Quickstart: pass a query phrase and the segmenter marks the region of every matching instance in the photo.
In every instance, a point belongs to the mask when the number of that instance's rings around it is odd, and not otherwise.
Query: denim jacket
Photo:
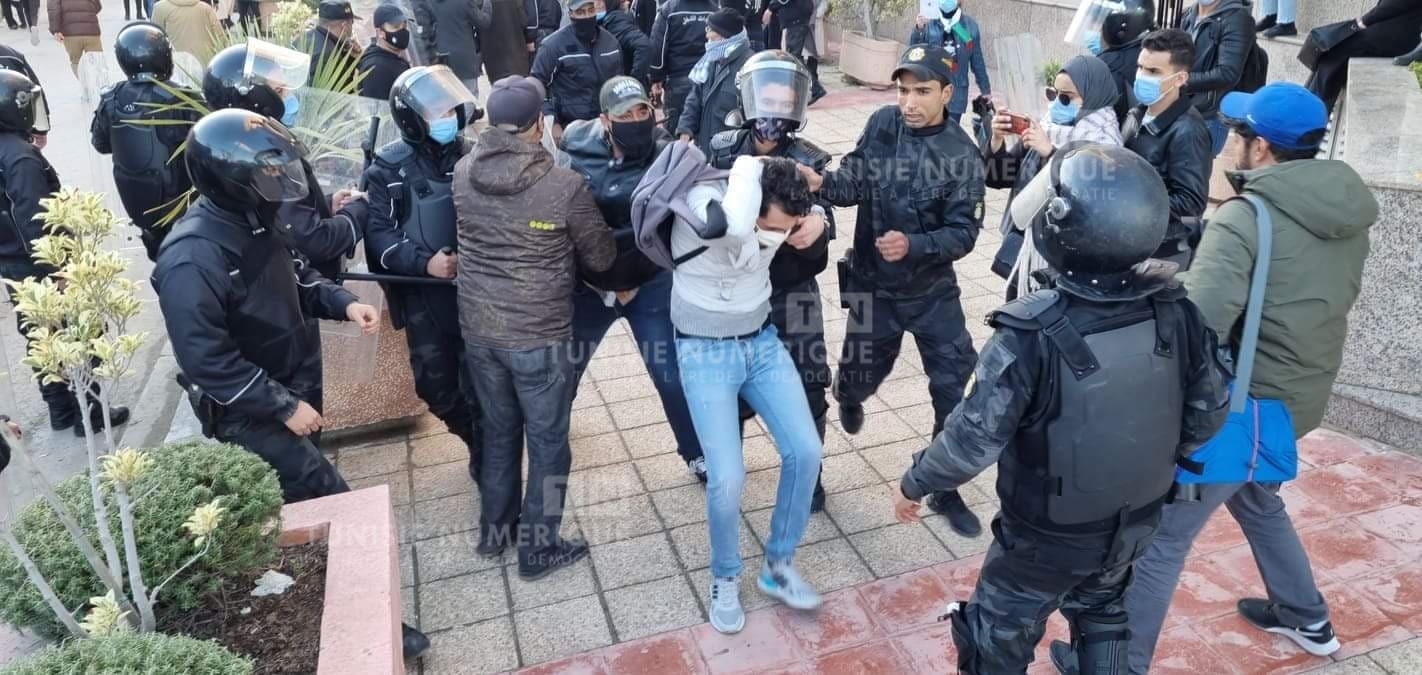
[[[963,12],[958,26],[970,36],[965,42],[956,34],[949,34],[939,17],[932,17],[922,29],[916,28],[911,33],[909,44],[927,44],[944,47],[955,59],[953,78],[954,91],[949,107],[949,112],[954,115],[962,115],[968,108],[969,68],[984,96],[992,92],[983,54],[984,47],[980,28],[973,18]]]

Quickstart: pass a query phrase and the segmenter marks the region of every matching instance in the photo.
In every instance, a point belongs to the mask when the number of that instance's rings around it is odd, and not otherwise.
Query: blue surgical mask
[[[1059,97],[1051,102],[1049,110],[1050,117],[1053,122],[1058,124],[1067,125],[1071,124],[1075,121],[1080,110],[1080,105],[1077,101],[1070,105],[1063,105]]]
[[[430,138],[441,145],[446,145],[452,142],[457,136],[459,131],[457,115],[438,119],[430,123],[429,136]]]
[[[607,12],[605,11],[598,11],[595,16],[597,21],[601,22],[606,18]]]
[[[1138,73],[1134,82],[1133,93],[1139,103],[1148,106],[1152,105],[1159,101],[1164,93],[1162,88],[1163,78]]]
[[[293,93],[289,93],[283,98],[284,112],[281,121],[283,125],[289,128],[293,126],[296,122],[300,105],[299,99]]]
[[[1085,48],[1093,55],[1099,55],[1103,50],[1101,34],[1098,32],[1093,32],[1085,38],[1084,43]]]
[[[950,15],[959,8],[959,0],[940,0],[940,10],[945,15]]]

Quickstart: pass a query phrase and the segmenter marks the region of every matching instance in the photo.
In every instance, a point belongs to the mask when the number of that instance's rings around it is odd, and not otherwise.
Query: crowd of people
[[[898,101],[871,114],[854,148],[837,161],[799,133],[820,98],[810,0],[769,0],[761,9],[682,0],[624,11],[612,0],[568,0],[566,26],[556,2],[533,0],[515,54],[482,54],[493,86],[478,106],[479,54],[461,50],[460,26],[502,25],[499,13],[521,3],[432,4],[439,30],[420,30],[445,63],[410,66],[410,19],[394,4],[375,9],[373,46],[352,50],[350,4],[326,0],[302,52],[254,39],[212,55],[199,93],[172,84],[174,42],[158,25],[134,22],[118,33],[114,48],[127,79],[105,92],[90,124],[95,149],[113,155],[116,189],[155,266],[152,279],[184,388],[208,436],[243,447],[271,463],[290,502],[350,489],[322,452],[320,319],[347,320],[374,332],[381,313],[338,284],[343,262],[363,242],[367,266],[383,280],[392,323],[405,332],[418,396],[466,447],[480,501],[476,556],[515,550],[519,577],[534,581],[590,555],[589,545],[560,533],[571,462],[570,411],[580,380],[610,325],[626,318],[689,472],[706,485],[711,577],[708,616],[716,630],[735,634],[746,624],[738,589],[744,423],[759,415],[782,460],[759,589],[794,610],[816,610],[821,599],[793,562],[810,514],[825,506],[820,458],[831,401],[847,434],[863,431],[866,402],[893,370],[906,332],[916,341],[935,416],[931,445],[906,460],[894,507],[900,521],[918,521],[924,502],[964,537],[980,537],[983,527],[956,490],[994,464],[1001,506],[976,591],[949,611],[961,671],[975,673],[1025,672],[1049,614],[1060,610],[1072,624],[1071,640],[1051,647],[1061,672],[1145,672],[1192,540],[1223,503],[1251,542],[1269,594],[1238,603],[1242,617],[1319,655],[1340,647],[1276,482],[1217,482],[1175,500],[1176,473],[1225,423],[1246,304],[1264,298],[1250,396],[1284,401],[1297,437],[1317,427],[1341,358],[1348,310],[1358,294],[1377,202],[1347,163],[1315,159],[1328,126],[1327,101],[1298,84],[1249,82],[1254,30],[1238,0],[1201,1],[1178,28],[1156,29],[1152,2],[1126,0],[1044,90],[1048,113],[1035,120],[990,98],[980,27],[954,0],[942,0],[940,17],[921,17],[892,76]],[[60,186],[42,151],[49,113],[34,75],[0,51],[0,273],[9,280],[53,274],[31,258],[41,200]],[[362,184],[325,195],[293,126],[303,84],[335,58],[360,59],[360,92],[385,99],[401,139],[375,151]],[[976,349],[968,332],[954,265],[977,245],[988,188],[1011,189],[992,269],[1008,281],[1004,304],[987,317],[995,333]],[[837,235],[853,244],[836,269],[849,324],[836,369],[828,360],[819,277]],[[123,407],[108,418],[61,382],[40,387],[55,429],[124,424]],[[1261,202],[1227,201],[1206,219],[1212,165],[1231,130],[1239,149],[1232,185]],[[1265,289],[1251,288],[1262,222],[1272,222],[1272,259]],[[192,187],[198,197],[169,228],[152,214]],[[208,115],[169,106],[175,91],[207,102]],[[766,23],[782,27],[785,50],[763,50]],[[422,653],[429,640],[407,626],[406,656]],[[857,207],[851,232],[834,218],[838,207]],[[968,132],[970,72],[980,92]]]

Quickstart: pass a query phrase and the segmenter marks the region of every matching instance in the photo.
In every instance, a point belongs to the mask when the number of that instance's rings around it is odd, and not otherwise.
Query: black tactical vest
[[[1036,400],[1027,414],[1011,449],[1002,456],[998,487],[1006,511],[1046,530],[1087,532],[1108,531],[1120,524],[1152,515],[1164,502],[1173,485],[1184,403],[1183,342],[1175,338],[1179,317],[1174,298],[1159,293],[1144,301],[1120,305],[1130,311],[1102,318],[1072,307],[1077,302],[1049,289],[1017,299],[990,315],[993,324],[1038,331],[1044,356]]]
[[[400,203],[395,213],[400,218],[397,225],[411,242],[435,252],[447,249],[451,252],[457,250],[457,218],[452,196],[452,174],[432,176],[420,164],[413,148],[403,140],[385,145],[377,154],[378,162],[397,169],[403,185],[400,195],[395,197]],[[434,323],[446,334],[459,335],[456,289],[452,286],[404,285],[385,284],[386,294],[389,299],[395,328],[403,328],[412,318],[406,312],[429,312]],[[421,296],[417,301],[408,297],[416,292]]]
[[[151,82],[132,81],[117,84],[103,95],[113,102],[113,120],[109,131],[115,184],[122,204],[135,225],[143,229],[150,229],[162,214],[154,210],[175,199],[190,187],[181,157],[169,162],[174,149],[165,146],[159,130],[167,128],[140,122],[161,117],[154,114],[152,105],[173,103],[176,99]]]

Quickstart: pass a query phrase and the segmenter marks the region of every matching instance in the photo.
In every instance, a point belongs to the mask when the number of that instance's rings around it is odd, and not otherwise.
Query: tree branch
[[[141,564],[137,548],[132,509],[125,484],[115,481],[115,487],[127,565],[130,588],[139,611],[142,632],[151,632],[156,629],[156,620],[153,610],[153,604],[142,575]]]
[[[31,583],[37,587],[46,603],[71,634],[79,638],[89,637],[87,633],[79,624],[59,599],[55,592],[15,537],[10,524],[10,496],[8,490],[0,490],[3,494],[3,513],[0,513],[0,538],[3,538],[13,554],[23,567]]]

